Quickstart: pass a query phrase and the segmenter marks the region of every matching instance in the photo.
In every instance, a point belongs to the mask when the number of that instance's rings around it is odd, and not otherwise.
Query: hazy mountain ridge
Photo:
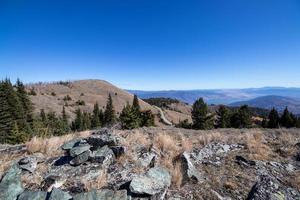
[[[282,112],[285,108],[286,106],[292,112],[296,114],[299,114],[300,112],[300,100],[295,99],[293,98],[280,96],[270,95],[269,96],[265,96],[259,97],[246,101],[241,101],[230,104],[230,106],[238,106],[243,105],[245,104],[250,106],[268,109],[272,109],[274,106],[280,112]]]
[[[262,96],[267,96],[271,95],[287,97],[298,99],[300,99],[300,88],[271,87],[264,87],[262,88],[257,88],[235,89],[224,89],[190,90],[176,90],[154,91],[127,90],[130,92],[136,94],[141,98],[161,97],[165,97],[174,98],[187,103],[192,104],[197,98],[202,97],[210,104],[229,104],[240,101],[244,101],[253,99]]]

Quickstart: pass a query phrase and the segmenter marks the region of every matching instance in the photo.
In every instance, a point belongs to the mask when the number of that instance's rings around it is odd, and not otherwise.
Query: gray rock
[[[237,144],[232,144],[230,145],[221,143],[213,142],[208,144],[203,148],[199,149],[194,149],[192,153],[191,154],[191,158],[197,163],[209,163],[217,165],[220,165],[221,163],[221,158],[223,158],[228,152],[242,149],[244,146]]]
[[[117,146],[118,142],[118,137],[113,135],[109,133],[104,133],[106,134],[94,134],[89,137],[86,139],[88,144],[89,144],[93,147],[92,150],[97,150],[95,149],[100,148],[106,145],[111,146]]]
[[[37,166],[37,159],[34,157],[25,157],[21,159],[20,160],[18,163],[20,168],[24,170],[26,170],[32,173],[33,173]]]
[[[91,162],[95,162],[100,163],[105,166],[108,166],[114,162],[115,158],[115,156],[112,150],[106,145],[101,148],[97,150],[92,152],[90,156],[90,158]]]
[[[117,158],[124,154],[125,154],[126,149],[124,148],[126,147],[120,146],[113,146],[109,148],[113,151],[113,152]]]
[[[198,182],[199,181],[203,181],[204,179],[201,175],[199,171],[196,169],[191,160],[190,157],[189,153],[185,152],[182,155],[181,159],[182,163],[183,176],[184,182],[189,180],[193,180]]]
[[[91,151],[89,150],[87,150],[73,158],[70,162],[70,164],[76,166],[81,164],[87,161],[88,161],[89,157],[90,157]]]
[[[88,144],[82,143],[84,144],[78,144],[80,145],[76,146],[71,149],[70,150],[70,156],[75,157],[83,153],[84,152],[88,151],[88,150],[92,147]]]
[[[32,191],[26,190],[28,191],[25,191],[21,194],[20,195],[18,198],[18,200],[46,200],[47,196],[47,193],[43,191]]]
[[[73,139],[64,143],[61,147],[63,150],[68,150],[72,149],[75,145],[81,141],[83,140],[80,138],[76,138],[74,139]]]
[[[127,200],[127,191],[125,190],[114,191],[106,189],[102,189],[104,190],[93,190],[89,192],[83,193],[78,194],[73,197],[73,200]]]
[[[22,186],[20,174],[21,174],[21,170],[15,163],[7,172],[2,179],[0,185],[0,199],[7,200],[14,200],[18,198],[16,197],[24,191],[24,190]]]
[[[165,169],[161,167],[154,167],[149,170],[146,174],[137,176],[133,178],[131,182],[129,187],[132,193],[141,194],[155,195],[162,192],[171,185],[171,176],[169,172]]]
[[[65,192],[59,189],[55,188],[54,188],[51,193],[49,199],[50,200],[68,200],[72,199],[72,196],[67,192]]]
[[[156,155],[152,152],[145,152],[147,153],[143,153],[139,156],[138,160],[141,166],[146,167],[152,166],[150,165],[155,162],[155,159]]]
[[[253,186],[248,196],[247,200],[267,200],[265,199],[272,200],[293,200],[300,199],[300,194],[296,191],[283,185],[275,178],[268,175],[263,175],[265,176],[261,176],[259,181]]]

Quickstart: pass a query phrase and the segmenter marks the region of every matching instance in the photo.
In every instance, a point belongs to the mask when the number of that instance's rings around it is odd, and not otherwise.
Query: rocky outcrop
[[[20,174],[21,174],[21,170],[22,169],[18,168],[17,164],[13,164],[12,166],[7,172],[2,179],[0,185],[0,199],[7,200],[16,200],[19,194],[21,194],[23,191],[24,190],[22,186]]]
[[[21,159],[20,159],[18,163],[20,168],[24,170],[26,170],[32,173],[33,173],[37,166],[37,158],[33,157],[25,157]]]
[[[184,152],[181,157],[183,178],[183,182],[188,182],[186,181],[192,180],[197,182],[199,181],[203,181],[204,178],[202,177],[200,173],[195,167],[190,158],[190,157],[189,153],[185,152]]]
[[[169,172],[165,169],[161,167],[154,167],[149,170],[146,174],[139,175],[133,178],[130,184],[130,189],[132,193],[154,195],[162,192],[171,185],[171,176]]]
[[[247,200],[287,200],[300,199],[300,196],[299,192],[287,187],[282,184],[275,178],[269,175],[263,175],[265,176],[261,176],[259,181],[253,186],[248,196]]]
[[[31,191],[27,190],[25,191],[21,194],[20,195],[18,198],[18,200],[46,200],[47,196],[47,192],[39,191]]]
[[[65,192],[59,189],[55,188],[54,188],[51,193],[49,199],[50,200],[68,200],[72,199],[72,196],[67,192]]]
[[[127,192],[126,190],[114,191],[106,189],[102,189],[104,190],[93,190],[89,192],[83,193],[78,194],[73,197],[73,200],[110,200],[127,200]]]

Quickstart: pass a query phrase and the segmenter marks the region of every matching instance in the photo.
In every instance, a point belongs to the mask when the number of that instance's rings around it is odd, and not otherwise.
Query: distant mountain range
[[[224,89],[202,90],[178,90],[156,91],[151,91],[129,90],[130,94],[131,93],[137,94],[139,97],[144,99],[154,97],[167,97],[177,99],[184,102],[191,104],[197,99],[201,97],[209,104],[219,104],[232,105],[234,106],[242,104],[250,104],[250,106],[269,109],[275,107],[281,111],[286,105],[293,113],[300,114],[300,88],[271,87],[264,87],[262,88],[235,89]]]
[[[247,101],[241,101],[229,104],[231,106],[235,106],[248,105],[252,107],[256,107],[260,108],[271,109],[274,107],[280,112],[282,112],[285,108],[286,106],[292,112],[296,114],[299,114],[300,112],[300,101],[289,97],[286,97],[271,95],[267,96],[258,97]]]

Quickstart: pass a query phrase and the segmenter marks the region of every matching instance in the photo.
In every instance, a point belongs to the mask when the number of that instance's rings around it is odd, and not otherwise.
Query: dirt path
[[[159,110],[160,116],[161,119],[164,124],[172,126],[173,125],[172,122],[171,122],[166,118],[162,109],[156,106],[154,106],[155,108]]]

